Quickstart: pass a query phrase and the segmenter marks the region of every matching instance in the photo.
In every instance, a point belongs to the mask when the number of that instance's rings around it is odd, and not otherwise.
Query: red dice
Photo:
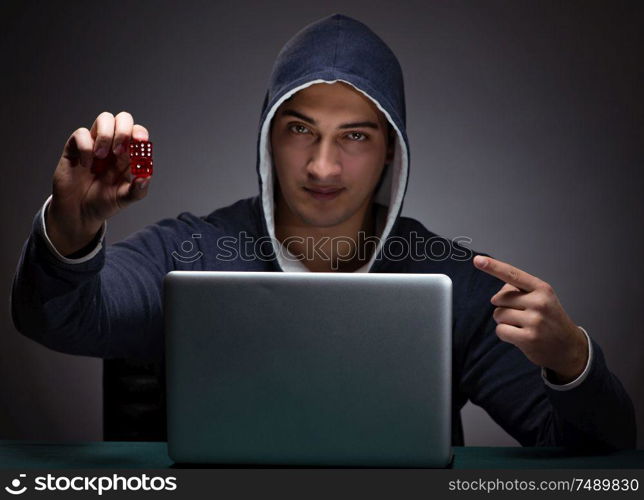
[[[129,147],[131,174],[136,177],[150,177],[153,173],[153,165],[152,154],[153,148],[152,142],[148,141],[139,141],[131,140]]]

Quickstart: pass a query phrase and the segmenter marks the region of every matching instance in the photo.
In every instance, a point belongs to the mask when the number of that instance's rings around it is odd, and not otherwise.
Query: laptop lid
[[[164,280],[168,437],[169,456],[176,462],[187,463],[348,466],[445,467],[451,459],[451,280],[442,274],[418,274],[171,271]]]

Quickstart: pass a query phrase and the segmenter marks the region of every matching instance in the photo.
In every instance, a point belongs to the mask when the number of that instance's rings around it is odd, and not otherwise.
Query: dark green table
[[[167,443],[153,442],[97,442],[75,443],[50,443],[0,440],[0,468],[78,469],[97,468],[136,469],[160,469],[172,467],[173,463],[167,455]],[[485,447],[456,447],[454,451],[453,469],[644,469],[644,450],[632,450],[596,455],[581,455],[557,448]]]

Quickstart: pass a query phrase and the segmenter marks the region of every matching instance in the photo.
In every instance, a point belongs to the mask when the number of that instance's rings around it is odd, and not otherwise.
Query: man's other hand
[[[486,256],[475,256],[473,262],[475,267],[505,282],[503,286],[491,299],[491,303],[496,306],[493,316],[497,323],[496,334],[501,340],[511,343],[520,349],[530,361],[537,365],[551,370],[557,378],[556,383],[563,384],[573,381],[583,372],[588,360],[588,342],[585,334],[577,327],[564,310],[551,286],[538,278],[504,262]]]

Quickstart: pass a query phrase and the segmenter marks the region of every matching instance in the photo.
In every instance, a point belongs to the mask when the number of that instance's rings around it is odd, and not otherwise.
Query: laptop
[[[164,278],[168,454],[175,463],[276,466],[393,467],[447,467],[451,459],[451,334],[452,282],[443,274],[418,274],[172,271]]]

